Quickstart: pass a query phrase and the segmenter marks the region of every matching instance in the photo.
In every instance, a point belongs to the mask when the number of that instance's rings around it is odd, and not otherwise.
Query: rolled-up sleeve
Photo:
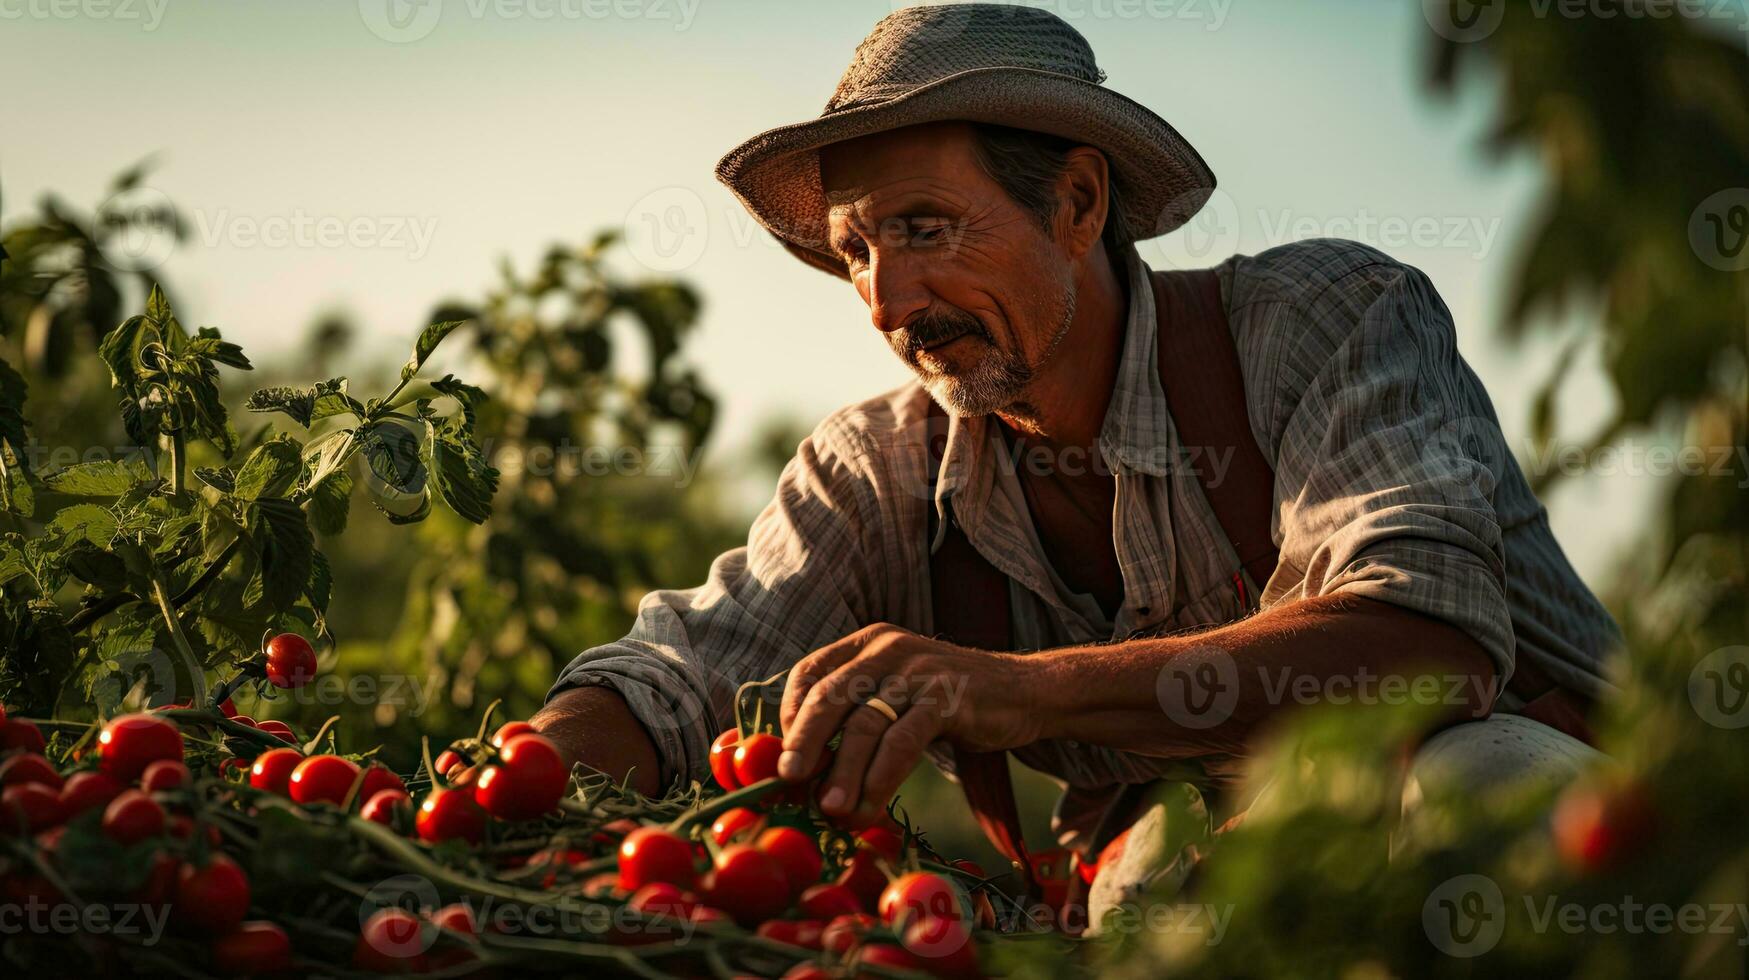
[[[1458,353],[1451,315],[1426,277],[1419,271],[1380,257],[1274,312],[1280,347],[1270,387],[1282,563],[1266,590],[1265,600],[1344,593],[1362,595],[1425,613],[1463,628],[1489,654],[1503,680],[1512,672],[1514,641],[1506,594],[1502,531],[1491,500],[1508,451],[1486,394]]]
[[[607,686],[622,695],[649,733],[660,757],[662,783],[707,776],[709,740],[731,720],[736,687],[780,673],[806,654],[874,620],[880,605],[881,533],[865,457],[846,449],[857,442],[835,415],[804,441],[780,477],[775,496],[752,525],[747,545],[725,553],[714,561],[705,584],[693,589],[656,591],[643,598],[632,630],[623,639],[585,651],[564,668],[547,697],[582,686]]]

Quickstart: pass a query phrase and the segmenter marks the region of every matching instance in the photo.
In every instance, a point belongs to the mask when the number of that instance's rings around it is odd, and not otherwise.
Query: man
[[[822,117],[753,138],[723,158],[718,175],[795,255],[852,283],[917,383],[834,413],[802,444],[744,547],[721,556],[702,588],[652,593],[626,639],[585,652],[567,667],[535,722],[575,758],[652,791],[676,778],[706,778],[709,739],[728,724],[736,685],[784,673],[782,776],[799,780],[828,765],[818,804],[831,815],[879,808],[926,752],[965,759],[1005,749],[1069,787],[1057,821],[1064,840],[1085,845],[1112,787],[1148,783],[1184,760],[1237,760],[1287,704],[1283,677],[1326,691],[1378,678],[1440,677],[1445,729],[1423,748],[1468,781],[1568,772],[1589,754],[1575,707],[1606,692],[1598,662],[1619,639],[1614,624],[1571,569],[1499,434],[1486,392],[1458,354],[1450,315],[1423,274],[1355,243],[1312,241],[1228,261],[1211,275],[1154,278],[1131,245],[1184,223],[1215,183],[1199,155],[1154,113],[1106,89],[1085,39],[1058,18],[1034,8],[985,5],[907,8],[883,20],[863,43]],[[1264,550],[1240,556],[1246,534],[1227,516],[1243,494],[1259,498]],[[1234,409],[1197,425],[1237,427],[1229,446],[1182,437],[1190,418],[1221,404]],[[1174,354],[1178,340],[1212,328],[1207,367]],[[992,650],[942,639],[982,614]],[[948,415],[945,451],[926,451],[932,413]],[[1173,692],[1210,672],[1221,683],[1189,698]],[[1222,457],[1256,463],[1222,486]],[[973,585],[993,568],[994,590]]]

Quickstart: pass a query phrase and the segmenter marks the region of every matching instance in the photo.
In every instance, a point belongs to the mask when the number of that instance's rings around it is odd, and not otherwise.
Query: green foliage
[[[328,423],[306,440],[263,427],[240,439],[220,395],[221,367],[250,371],[250,361],[215,329],[184,330],[162,291],[153,285],[143,311],[106,334],[97,350],[120,397],[119,414],[138,454],[34,472],[26,464],[36,453],[22,413],[26,392],[22,377],[0,360],[0,457],[14,531],[0,538],[0,631],[9,654],[0,664],[0,700],[25,713],[79,717],[112,712],[129,693],[136,673],[151,674],[147,697],[161,703],[177,692],[206,695],[209,671],[223,670],[251,657],[265,632],[291,629],[322,634],[332,589],[331,567],[316,546],[312,525],[336,534],[344,526],[352,458],[394,435],[398,466],[386,478],[391,488],[424,502],[400,522],[430,513],[426,490],[408,477],[411,471],[439,471],[441,496],[467,521],[485,521],[498,477],[477,448],[473,412],[482,395],[449,377],[445,405],[421,397],[409,414],[396,401],[453,324],[437,324],[420,335],[413,361],[387,396],[362,404],[347,396],[344,378],[301,389],[259,391],[247,404],[253,411],[283,410],[302,425]],[[193,488],[185,480],[196,443],[204,443],[220,465],[196,468]]]

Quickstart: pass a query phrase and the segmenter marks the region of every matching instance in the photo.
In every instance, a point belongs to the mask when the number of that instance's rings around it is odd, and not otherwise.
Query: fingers
[[[930,743],[939,737],[942,724],[941,717],[932,710],[914,709],[901,715],[899,721],[888,727],[862,781],[862,799],[882,804],[889,800],[921,760]]]
[[[809,691],[840,666],[858,654],[864,645],[864,632],[859,631],[819,649],[797,662],[787,677],[780,710],[780,727],[786,731],[791,729]]]
[[[851,709],[842,727],[843,737],[833,757],[832,769],[823,786],[819,801],[822,810],[831,815],[843,815],[854,809],[860,797],[865,773],[884,735],[893,724],[884,713],[865,704]],[[904,681],[897,678],[887,678],[877,695],[904,718],[905,706],[903,700]]]
[[[779,775],[797,782],[815,774],[828,742],[889,673],[891,647],[875,647],[867,630],[809,656],[794,669],[785,696],[784,751],[779,761]],[[787,713],[793,686],[807,683],[807,677],[796,678],[797,671],[815,672],[816,677],[828,664],[836,667],[805,690],[793,714]]]

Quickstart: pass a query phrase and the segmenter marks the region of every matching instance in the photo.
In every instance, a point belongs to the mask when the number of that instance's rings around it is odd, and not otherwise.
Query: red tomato
[[[756,935],[779,942],[803,948],[817,950],[822,949],[823,924],[816,920],[787,920],[777,919],[761,923],[755,931]]]
[[[31,782],[7,787],[0,794],[0,834],[23,836],[52,826],[61,820],[59,795],[55,789],[43,784]]]
[[[720,910],[701,904],[691,907],[686,918],[691,922],[702,925],[711,926],[722,924],[727,924],[733,921],[731,917]]]
[[[462,902],[458,902],[442,907],[430,916],[432,923],[444,929],[472,937],[478,934],[476,917],[470,905]]]
[[[457,752],[445,749],[432,763],[438,775],[447,775],[452,769],[466,764],[466,760]]]
[[[733,763],[733,754],[740,737],[739,729],[732,728],[721,733],[712,743],[709,754],[709,766],[718,783],[726,790],[735,790],[743,785],[735,774]]]
[[[888,884],[888,877],[879,864],[879,860],[873,852],[864,850],[853,853],[837,880],[837,884],[845,887],[861,902],[864,909],[876,909],[881,896]]]
[[[260,731],[272,735],[286,742],[296,742],[297,738],[294,731],[284,722],[273,719],[269,719],[259,722],[256,726]]]
[[[962,920],[964,915],[958,891],[946,878],[930,872],[912,872],[894,879],[880,896],[878,910],[882,922],[899,930],[911,918],[923,916],[952,920]]]
[[[539,732],[532,725],[525,721],[511,721],[502,726],[497,732],[492,735],[490,742],[494,747],[503,747],[506,742],[519,735]]]
[[[274,636],[268,641],[265,650],[267,679],[275,686],[284,689],[302,687],[317,675],[317,659],[309,642],[302,636],[290,632]]]
[[[360,814],[363,818],[391,827],[395,825],[397,813],[412,813],[412,801],[410,795],[403,790],[390,788],[380,790],[368,798],[362,806]]]
[[[747,845],[735,844],[724,849],[717,855],[711,876],[705,887],[707,903],[730,914],[742,925],[749,928],[784,911],[789,902],[789,882],[782,865],[769,854]]]
[[[148,792],[158,792],[176,789],[184,786],[191,782],[192,776],[187,766],[179,760],[158,760],[148,765],[141,775],[140,785],[142,789]]]
[[[424,935],[424,923],[411,913],[399,908],[389,907],[374,912],[361,928],[353,953],[352,964],[359,969],[382,973],[417,973],[426,971],[429,963],[424,951],[431,945]]]
[[[918,959],[900,946],[888,943],[872,943],[862,946],[857,952],[853,961],[854,967],[871,966],[897,970],[922,971],[926,968]],[[859,977],[866,975],[859,972],[855,975]]]
[[[801,962],[796,964],[783,974],[780,980],[832,980],[833,975],[815,962]]]
[[[240,725],[259,730],[259,724],[253,717],[246,715],[239,714],[229,719]]]
[[[898,832],[889,826],[875,826],[859,831],[855,836],[858,846],[869,849],[890,863],[896,864],[900,859],[903,851],[903,838]]]
[[[166,816],[161,806],[147,794],[139,790],[129,789],[121,793],[106,807],[102,817],[101,828],[105,835],[125,845],[133,844],[145,839],[161,835],[165,832]]]
[[[239,714],[232,698],[227,697],[219,706],[222,715],[227,718],[234,718]]]
[[[841,915],[828,922],[822,933],[822,946],[827,951],[843,956],[860,943],[867,933],[879,926],[879,921],[875,916],[859,912],[846,915]]]
[[[476,845],[484,837],[487,815],[465,790],[439,788],[432,791],[421,804],[415,819],[417,835],[423,840],[433,843],[457,839]]]
[[[744,787],[777,776],[777,762],[783,751],[781,738],[768,733],[756,733],[737,743],[733,753],[733,767],[736,778]]]
[[[662,916],[678,919],[687,918],[698,903],[697,896],[668,881],[657,881],[645,885],[635,891],[627,901],[628,907],[645,915]]]
[[[641,827],[626,836],[618,851],[619,874],[617,883],[621,889],[632,892],[651,882],[668,882],[683,888],[692,888],[696,879],[691,845],[683,838],[658,827]]]
[[[284,796],[290,795],[290,781],[294,772],[304,760],[301,753],[291,748],[275,748],[266,751],[256,757],[250,771],[249,783],[252,787]]]
[[[233,930],[213,940],[211,947],[212,962],[215,972],[224,976],[251,976],[275,974],[288,971],[291,967],[290,940],[284,930],[276,924],[268,921],[248,921],[241,923]]]
[[[173,901],[183,862],[164,850],[155,850],[152,854],[151,861],[146,878],[133,897],[138,904],[159,909]]]
[[[952,978],[977,978],[980,974],[976,949],[969,928],[960,920],[921,916],[911,921],[901,933],[901,942],[904,948],[916,957],[927,971],[939,977]]]
[[[381,791],[391,789],[406,792],[405,784],[399,776],[380,763],[373,762],[365,769],[357,798],[360,801],[367,801]]]
[[[761,817],[751,809],[737,807],[720,814],[712,825],[711,834],[717,844],[726,845],[738,835],[754,828],[761,822]]]
[[[101,732],[98,739],[99,766],[102,771],[121,782],[127,783],[136,780],[150,763],[165,759],[181,761],[183,757],[183,742],[179,730],[170,722],[151,714],[137,713],[114,718]]]
[[[250,897],[249,882],[241,868],[227,856],[215,853],[204,867],[197,868],[191,864],[182,866],[177,886],[174,912],[180,921],[209,933],[225,933],[236,927],[247,913]]]
[[[586,898],[598,899],[613,896],[624,897],[625,893],[618,885],[619,877],[617,872],[603,872],[592,876],[581,883],[580,892]]]
[[[0,788],[27,783],[39,783],[57,791],[63,786],[63,779],[43,755],[32,753],[22,753],[0,761]]]
[[[823,867],[823,859],[815,839],[794,827],[773,827],[760,834],[755,843],[756,848],[772,856],[784,870],[792,895],[800,894],[803,890],[819,881]]]
[[[28,721],[20,719],[9,719],[0,724],[0,753],[18,750],[40,754],[45,751],[46,742],[37,726]]]
[[[500,748],[500,760],[483,770],[474,788],[475,800],[496,818],[512,821],[534,819],[557,809],[569,782],[569,770],[564,764],[556,746],[546,737],[534,732],[511,735]]]
[[[1581,873],[1592,873],[1610,869],[1644,846],[1655,829],[1656,820],[1651,805],[1640,788],[1630,785],[1608,787],[1579,782],[1563,792],[1551,816],[1552,833],[1556,850],[1568,866]]]
[[[852,915],[862,912],[863,905],[848,887],[835,883],[822,883],[813,885],[802,892],[797,904],[798,909],[806,916],[824,921],[829,921],[843,915]]]
[[[305,758],[292,772],[289,782],[289,792],[292,799],[301,805],[322,802],[338,805],[343,802],[360,775],[360,769],[356,764],[339,756],[323,754]]]
[[[94,807],[105,806],[125,788],[120,782],[100,772],[92,771],[81,771],[73,774],[67,778],[60,792],[60,802],[63,815],[69,819]]]

